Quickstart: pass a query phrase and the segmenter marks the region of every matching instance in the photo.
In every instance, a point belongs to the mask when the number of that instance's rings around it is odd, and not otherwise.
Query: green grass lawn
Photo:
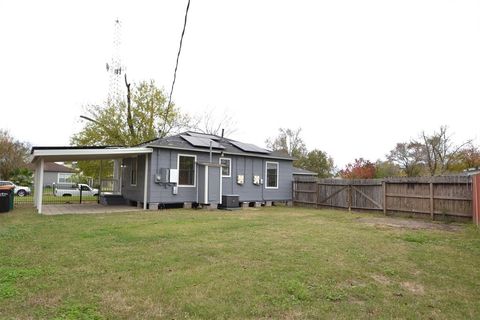
[[[307,318],[368,319],[372,318],[439,319],[480,319],[480,232],[468,223],[458,231],[417,230],[362,223],[358,219],[382,217],[374,214],[352,214],[340,211],[277,207],[232,212],[218,211],[174,210],[117,214],[47,216],[35,215],[32,208],[20,208],[0,216],[0,319],[54,318],[59,319],[197,319],[303,319]]]

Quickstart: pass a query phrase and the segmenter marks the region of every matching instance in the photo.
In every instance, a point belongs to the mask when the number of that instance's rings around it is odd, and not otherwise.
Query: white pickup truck
[[[80,191],[82,192],[82,196],[97,196],[99,192],[98,189],[92,188],[89,185],[85,184],[74,184],[70,185],[66,184],[59,184],[54,187],[54,191],[53,192],[54,196],[60,196],[64,197],[73,196],[80,196]]]

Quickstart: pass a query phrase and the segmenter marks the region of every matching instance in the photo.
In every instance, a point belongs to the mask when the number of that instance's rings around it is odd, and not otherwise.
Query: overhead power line
[[[171,107],[171,103],[174,87],[176,81],[176,77],[179,61],[179,59],[181,52],[183,41],[184,36],[186,28],[188,15],[190,4],[190,0],[188,0],[187,6],[185,12],[183,29],[181,34],[178,52],[177,55],[175,67],[174,72],[173,79],[168,101],[166,113],[165,120],[167,120]],[[165,121],[164,125],[164,129],[165,129],[166,121]]]

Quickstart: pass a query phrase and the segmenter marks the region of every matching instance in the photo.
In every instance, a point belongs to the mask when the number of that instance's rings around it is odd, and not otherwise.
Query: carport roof
[[[40,147],[32,147],[31,153],[33,157],[32,162],[35,162],[42,157],[47,162],[64,161],[87,160],[94,160],[115,159],[135,156],[135,155],[152,153],[153,148],[143,147],[137,147],[127,148],[107,146],[88,146],[82,147],[60,146],[47,147],[44,146]]]

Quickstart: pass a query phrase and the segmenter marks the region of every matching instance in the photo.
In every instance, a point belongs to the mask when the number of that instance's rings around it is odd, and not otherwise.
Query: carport
[[[114,178],[120,178],[120,161],[124,158],[129,158],[141,155],[145,155],[145,168],[143,197],[143,210],[147,209],[148,164],[149,156],[153,151],[151,148],[139,147],[126,148],[97,146],[79,147],[45,147],[33,147],[31,153],[33,157],[32,162],[35,166],[34,195],[34,205],[37,209],[38,213],[42,214],[43,190],[43,182],[45,162],[78,161],[83,160],[114,160]]]

